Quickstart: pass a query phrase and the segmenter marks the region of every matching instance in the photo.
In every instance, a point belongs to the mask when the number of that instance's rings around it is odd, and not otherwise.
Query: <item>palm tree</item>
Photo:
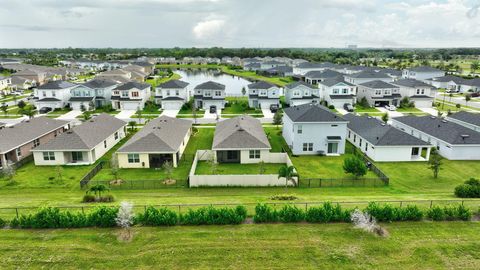
[[[98,199],[101,198],[101,193],[109,190],[105,185],[99,184],[91,187],[90,188],[87,192],[88,193],[93,192]]]
[[[282,178],[283,177],[286,181],[285,188],[286,190],[288,186],[288,182],[292,182],[294,185],[296,184],[294,178],[296,176],[298,176],[294,167],[295,166],[291,166],[283,165],[279,170],[278,175],[278,179]]]

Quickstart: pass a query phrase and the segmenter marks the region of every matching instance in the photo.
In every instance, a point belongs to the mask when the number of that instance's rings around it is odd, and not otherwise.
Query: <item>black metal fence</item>
[[[369,186],[376,187],[385,186],[389,184],[386,182],[380,178],[361,178],[357,179],[351,178],[300,178],[298,187],[318,188],[325,187],[358,187]]]
[[[353,154],[360,158],[367,164],[368,164],[369,170],[370,170],[378,176],[380,180],[382,180],[387,186],[389,183],[389,177],[379,168],[375,165],[371,159],[356,148],[354,147],[352,151],[353,151]]]
[[[153,179],[149,180],[90,180],[85,186],[87,187],[91,185],[99,185],[99,184],[107,186],[109,189],[116,190],[141,189],[149,189],[172,188],[177,188],[188,187],[187,179],[179,180],[177,179],[172,181],[160,179]]]
[[[16,169],[20,168],[21,167],[27,163],[32,162],[34,159],[33,154],[30,154],[30,155],[24,158],[19,161],[15,162],[12,166]]]
[[[103,168],[105,163],[104,161],[101,161],[91,169],[80,181],[80,188],[83,188],[88,185],[91,179]]]

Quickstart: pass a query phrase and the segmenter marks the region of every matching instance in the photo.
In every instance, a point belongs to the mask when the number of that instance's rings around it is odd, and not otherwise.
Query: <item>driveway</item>
[[[57,118],[57,119],[64,120],[72,120],[77,119],[75,118],[83,113],[79,110],[71,110],[73,111],[69,111],[69,112],[58,117]]]
[[[438,116],[438,111],[436,109],[432,108],[417,108],[420,110],[424,112],[434,116]]]
[[[344,109],[342,108],[335,108],[338,112],[339,114],[344,115],[349,113]]]
[[[269,118],[273,119],[274,115],[269,108],[262,108],[262,112],[264,116],[264,118]]]
[[[217,115],[218,113],[218,118],[222,117],[221,116],[221,110],[217,109],[217,113],[213,114],[211,114],[209,110],[205,110],[204,118],[211,119],[217,119]]]
[[[161,116],[167,116],[175,118],[179,112],[180,110],[181,109],[177,109],[175,110],[164,110],[161,114]]]
[[[391,118],[399,117],[403,116],[403,114],[397,111],[390,111],[384,108],[380,107],[376,107],[380,112],[385,113],[385,112],[388,113],[390,119]]]
[[[134,115],[136,111],[134,110],[122,110],[116,115],[115,116],[116,118],[123,119],[129,119]]]

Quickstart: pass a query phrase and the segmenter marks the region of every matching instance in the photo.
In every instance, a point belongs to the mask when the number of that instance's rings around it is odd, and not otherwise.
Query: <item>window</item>
[[[339,89],[333,89],[333,94],[338,94],[339,93]]]
[[[122,92],[121,96],[124,97],[128,97],[128,91],[122,91]]]
[[[330,154],[337,154],[338,152],[338,143],[336,142],[329,142],[328,145],[327,153]]]
[[[179,90],[176,90],[175,93],[176,96],[179,96]]]
[[[362,139],[360,137],[359,144],[360,148],[362,145]]]
[[[42,92],[44,98],[45,97],[47,96],[47,92],[45,91]]]
[[[334,124],[332,125],[330,126],[332,127],[338,127],[338,125]]]
[[[386,95],[391,95],[391,90],[385,90],[384,93]]]
[[[376,96],[381,95],[381,92],[383,91],[379,90],[375,90],[375,95],[378,95]]]
[[[356,134],[354,134],[353,141],[356,142]]]
[[[54,137],[57,137],[57,133],[59,132],[55,131],[54,132]]]
[[[55,160],[55,156],[54,152],[43,152],[43,159],[46,161],[53,161]]]
[[[83,153],[81,152],[72,152],[72,161],[74,162],[79,161],[83,161]]]
[[[215,96],[221,96],[222,94],[222,92],[220,91],[215,91]]]
[[[302,129],[302,125],[298,125],[297,132],[298,134],[302,134],[303,130]]]
[[[119,91],[114,91],[113,94],[115,95],[119,95]]]
[[[265,90],[261,90],[259,94],[260,95],[264,96],[268,94],[267,93]]]
[[[56,97],[56,92],[54,91],[52,91],[52,97]]]
[[[119,136],[118,137],[118,132],[115,132],[114,135],[114,139],[117,140]]]
[[[313,151],[313,143],[303,143],[303,151]]]
[[[166,90],[166,96],[170,96],[170,90]]]
[[[349,129],[348,134],[348,138],[352,137],[351,136],[351,131]]]
[[[425,94],[425,89],[417,89],[416,93],[418,94],[416,95],[421,95]]]
[[[349,89],[346,88],[342,89],[342,93],[345,94],[349,93],[348,92],[348,90]]]
[[[105,139],[104,144],[104,148],[107,148],[107,141]]]
[[[249,158],[252,159],[259,159],[260,157],[260,150],[250,150],[249,153]]]
[[[132,97],[139,97],[139,93],[137,91],[133,91],[135,92],[132,92]]]
[[[16,151],[17,157],[21,157],[22,156],[21,149],[22,148],[17,148]]]
[[[128,154],[128,163],[138,163],[140,162],[139,155],[140,154]]]
[[[211,92],[209,91],[205,91],[204,94],[205,97],[210,97],[211,96]]]
[[[39,139],[35,139],[33,142],[33,147],[36,147],[40,145],[40,140]]]
[[[369,150],[368,149],[368,143],[365,143],[365,151]]]
[[[300,96],[300,91],[294,91],[293,94],[295,96]]]

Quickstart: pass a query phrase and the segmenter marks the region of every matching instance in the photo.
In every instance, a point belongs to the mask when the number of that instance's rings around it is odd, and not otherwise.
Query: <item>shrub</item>
[[[470,210],[470,209],[467,208],[462,204],[457,207],[456,208],[456,218],[460,220],[467,221],[468,221],[472,218],[472,214]]]
[[[143,225],[156,226],[175,226],[178,222],[178,218],[177,214],[173,211],[169,209],[165,208],[160,208],[158,209],[150,206],[145,209],[145,212],[138,215],[137,218],[137,222]]]
[[[276,210],[269,206],[265,204],[258,204],[255,208],[255,214],[253,218],[254,222],[256,223],[277,222],[278,222],[279,218],[278,213]]]
[[[431,208],[427,211],[427,217],[435,221],[439,221],[448,220],[448,221],[459,220],[467,221],[471,219],[472,215],[471,211],[463,205],[453,205],[449,206],[446,206],[442,208],[438,206],[435,206]]]
[[[100,207],[96,207],[93,211],[88,214],[88,224],[89,222],[90,226],[105,227],[114,227],[116,226],[116,222],[115,220],[117,216],[118,208],[119,207],[117,207],[98,206]]]
[[[445,220],[445,214],[442,208],[438,206],[435,206],[431,208],[427,211],[427,217],[432,220],[435,221],[440,221]]]
[[[318,207],[310,207],[306,212],[305,218],[307,222],[314,223],[340,222],[344,221],[348,222],[350,219],[350,210],[343,211],[340,205],[333,206],[330,202],[325,202],[322,206]]]
[[[389,222],[394,221],[398,219],[398,212],[395,208],[388,204],[382,206],[377,203],[371,201],[365,210],[367,212],[372,216],[376,218],[378,221],[385,222]]]
[[[110,194],[99,196],[97,196],[89,194],[85,194],[82,200],[83,203],[98,202],[114,202],[115,200],[114,196]]]
[[[188,225],[218,225],[235,224],[239,224],[243,222],[246,218],[247,212],[245,206],[238,206],[234,209],[228,208],[215,208],[211,206],[209,207],[205,207],[194,210],[190,209],[186,214],[180,216],[181,224]]]
[[[296,207],[297,206],[289,205],[285,205],[278,213],[279,218],[281,222],[288,223],[300,222],[304,220],[305,218],[305,214],[303,210]]]
[[[419,221],[423,218],[424,214],[416,205],[409,205],[403,208],[399,208],[400,211],[399,212],[397,216],[399,220],[404,221]]]
[[[290,194],[276,194],[278,195],[274,195],[269,198],[272,200],[296,200],[299,198],[295,196]]]
[[[336,109],[335,108],[335,106],[333,105],[329,105],[328,108],[332,110]]]
[[[468,180],[464,182],[465,183],[456,187],[455,186],[454,192],[455,196],[462,198],[480,198],[480,182],[478,179],[472,178]]]
[[[91,202],[95,202],[95,196],[90,194],[85,194],[82,200],[82,202],[86,203]]]
[[[11,227],[24,228],[72,228],[85,227],[89,225],[85,214],[81,213],[74,213],[67,211],[62,212],[57,208],[49,207],[45,207],[33,214],[26,215],[22,215],[18,218],[14,218],[11,223]]]
[[[6,226],[7,224],[7,223],[4,219],[0,218],[0,228],[2,228]]]

